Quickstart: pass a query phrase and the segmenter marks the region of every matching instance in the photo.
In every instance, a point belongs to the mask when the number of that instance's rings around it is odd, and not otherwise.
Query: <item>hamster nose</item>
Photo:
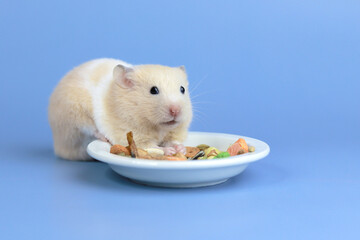
[[[169,108],[170,115],[174,117],[176,117],[178,114],[179,116],[179,114],[181,110],[180,106],[176,105],[171,105]]]

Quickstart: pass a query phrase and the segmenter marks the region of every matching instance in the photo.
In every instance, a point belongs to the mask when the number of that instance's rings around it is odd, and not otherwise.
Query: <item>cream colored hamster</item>
[[[49,121],[52,128],[55,154],[63,158],[73,160],[86,160],[91,159],[86,152],[86,148],[89,142],[95,139],[100,139],[115,144],[127,145],[126,136],[127,131],[133,131],[134,139],[139,147],[145,148],[150,147],[162,147],[167,153],[184,152],[185,148],[181,143],[185,140],[188,128],[192,118],[192,107],[188,89],[187,75],[183,67],[170,67],[159,65],[132,65],[116,59],[97,59],[85,63],[71,70],[59,83],[51,95],[48,112]]]

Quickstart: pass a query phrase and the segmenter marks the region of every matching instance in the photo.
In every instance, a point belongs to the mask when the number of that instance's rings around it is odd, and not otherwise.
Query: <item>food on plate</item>
[[[198,153],[191,158],[188,158],[188,160],[194,160],[199,159],[205,155],[204,151],[200,150]]]
[[[211,146],[205,144],[201,144],[196,147],[203,151]]]
[[[196,147],[186,147],[186,152],[185,156],[188,158],[192,158],[197,155],[200,151],[200,149]]]
[[[183,154],[179,152],[171,156],[169,156],[165,155],[163,160],[181,161],[187,160],[188,158]]]
[[[245,153],[248,152],[248,146],[246,142],[243,138],[239,138],[236,142],[237,143],[243,148]]]
[[[127,140],[129,145],[131,156],[131,157],[135,158],[139,157],[139,152],[138,154],[137,148],[135,142],[133,138],[133,134],[131,131],[127,133]]]
[[[217,155],[213,158],[223,158],[230,157],[230,156],[229,152],[225,151],[227,152],[221,152]]]
[[[221,151],[214,147],[210,147],[204,150],[205,155],[204,158],[205,159],[212,159],[221,152]]]
[[[172,155],[165,155],[165,154],[162,148],[149,148],[145,149],[139,148],[136,145],[133,137],[133,133],[131,131],[127,133],[128,146],[124,146],[116,144],[111,147],[110,153],[128,157],[137,158],[157,160],[182,161],[191,160],[220,159],[255,151],[255,146],[248,146],[244,138],[239,138],[236,142],[230,145],[227,151],[221,151],[218,149],[205,144],[201,144],[195,147],[186,146],[186,154],[178,152]]]
[[[249,152],[248,150],[248,146],[246,142],[243,138],[239,138],[236,142],[231,145],[230,146],[227,150],[227,152],[229,152],[231,156],[233,156]]]
[[[116,144],[112,146],[110,150],[110,153],[116,154],[124,156],[130,156],[130,152],[129,149],[121,145],[117,144]]]

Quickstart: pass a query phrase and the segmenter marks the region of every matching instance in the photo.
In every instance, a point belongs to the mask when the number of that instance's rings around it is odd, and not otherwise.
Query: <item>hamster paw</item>
[[[164,150],[164,155],[173,156],[171,155],[176,154],[177,150],[173,147],[162,147],[163,152]]]
[[[184,145],[183,144],[179,144],[170,142],[169,143],[164,146],[165,147],[160,147],[164,152],[165,155],[173,155],[177,153],[181,153],[185,155],[186,153],[186,149]]]
[[[174,144],[173,147],[175,148],[176,152],[179,152],[185,155],[186,153],[186,149],[184,145],[182,144]]]

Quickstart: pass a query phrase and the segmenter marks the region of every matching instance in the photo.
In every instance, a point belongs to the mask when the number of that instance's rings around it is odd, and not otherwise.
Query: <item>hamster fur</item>
[[[49,122],[52,129],[55,154],[63,158],[71,160],[87,160],[91,159],[86,150],[88,143],[95,139],[100,139],[115,144],[127,145],[126,133],[132,130],[138,147],[144,148],[157,146],[164,147],[171,153],[185,150],[181,144],[186,138],[188,128],[192,118],[192,107],[189,94],[187,77],[184,67],[170,67],[159,65],[132,65],[116,59],[97,59],[85,63],[75,68],[64,76],[54,90],[50,98],[48,112]]]

